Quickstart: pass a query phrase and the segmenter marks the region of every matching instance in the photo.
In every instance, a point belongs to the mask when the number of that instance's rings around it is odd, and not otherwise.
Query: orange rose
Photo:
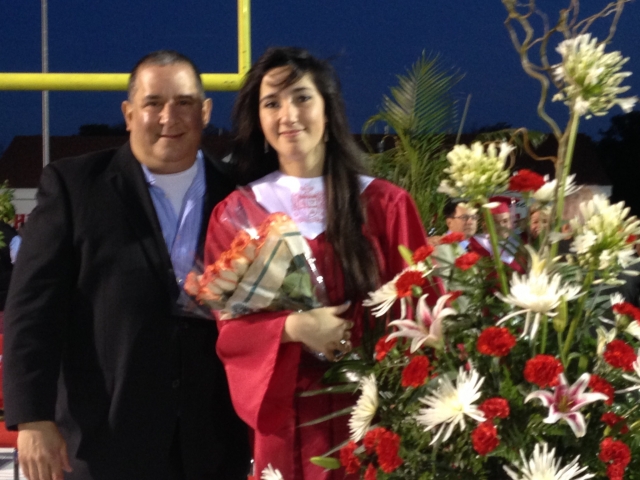
[[[198,295],[200,291],[200,280],[201,276],[198,276],[195,272],[191,271],[187,276],[184,284],[184,288],[187,294],[194,297]]]

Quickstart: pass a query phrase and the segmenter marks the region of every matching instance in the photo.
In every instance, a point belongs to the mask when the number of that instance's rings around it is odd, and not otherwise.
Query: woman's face
[[[306,74],[296,82],[284,88],[282,84],[291,71],[288,66],[271,69],[262,79],[259,97],[259,116],[262,130],[267,141],[278,155],[281,170],[286,174],[301,177],[314,177],[322,175],[324,162],[325,149],[324,136],[326,121],[324,100],[309,74]]]
[[[531,214],[531,232],[535,239],[540,235],[542,231],[547,231],[549,222],[549,215],[545,212],[537,210]]]

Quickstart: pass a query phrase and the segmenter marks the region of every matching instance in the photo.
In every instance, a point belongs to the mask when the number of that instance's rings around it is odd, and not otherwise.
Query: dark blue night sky
[[[257,58],[269,45],[294,45],[307,48],[320,57],[332,57],[341,78],[352,130],[358,132],[367,118],[375,113],[382,97],[394,83],[396,74],[402,74],[424,51],[440,56],[443,65],[463,73],[466,77],[455,87],[454,96],[463,104],[468,94],[472,95],[466,129],[502,122],[546,130],[535,114],[538,92],[537,84],[523,73],[504,26],[505,12],[500,0],[410,0],[404,1],[356,0],[252,0],[252,57]],[[234,0],[112,0],[105,2],[67,0],[49,3],[49,26],[50,72],[126,72],[144,53],[161,48],[176,49],[188,55],[206,72],[232,72],[237,70],[236,23],[236,4]],[[0,4],[0,71],[40,71],[40,1],[4,0]],[[124,92],[51,92],[51,134],[56,135],[75,134],[82,123],[121,123],[120,105]],[[40,92],[0,92],[0,147],[6,147],[14,135],[40,134]],[[640,95],[640,6],[637,1],[627,4],[611,48],[631,57],[626,69],[636,73],[625,82],[632,87],[630,94]],[[227,127],[230,108],[235,94],[211,92],[215,104],[212,123]],[[619,108],[607,117],[582,122],[581,131],[597,137],[598,130],[607,128],[611,115],[621,113]],[[558,5],[565,5],[569,0],[539,0],[541,8],[556,18]],[[585,15],[606,5],[606,0],[582,0]],[[549,111],[562,122],[565,106],[555,105]],[[604,36],[602,29],[593,29],[597,36]]]

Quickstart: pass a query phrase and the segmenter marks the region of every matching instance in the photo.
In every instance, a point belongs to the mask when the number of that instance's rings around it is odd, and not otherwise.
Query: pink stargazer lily
[[[564,374],[558,375],[559,385],[553,388],[552,392],[540,390],[531,393],[525,399],[525,403],[532,399],[536,398],[540,400],[544,406],[549,408],[549,415],[543,421],[548,424],[552,424],[564,419],[578,438],[585,436],[586,430],[586,424],[584,416],[578,411],[587,404],[600,400],[607,400],[607,395],[600,393],[584,393],[589,383],[590,377],[590,373],[584,373],[573,385],[569,385]]]
[[[398,331],[392,333],[387,337],[387,341],[396,338],[403,337],[412,339],[410,351],[413,353],[419,349],[423,344],[433,348],[441,347],[443,338],[442,325],[442,321],[445,317],[458,313],[453,309],[448,307],[444,308],[446,302],[451,296],[451,294],[445,295],[439,298],[431,311],[426,302],[427,294],[420,296],[418,302],[416,316],[416,320],[408,319],[401,319],[390,322],[389,325],[398,327]]]

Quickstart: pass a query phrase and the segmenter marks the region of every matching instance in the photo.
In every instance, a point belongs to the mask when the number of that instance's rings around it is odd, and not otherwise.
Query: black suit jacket
[[[4,374],[5,418],[8,426],[39,420],[55,420],[67,442],[73,470],[68,479],[155,480],[167,478],[169,450],[178,424],[187,479],[246,479],[249,457],[246,429],[232,409],[223,368],[215,353],[216,329],[213,321],[183,317],[176,305],[179,292],[169,255],[140,164],[126,143],[122,148],[55,162],[43,170],[36,207],[24,228],[23,240],[13,274],[5,316]],[[234,185],[210,160],[206,161],[207,191],[203,216],[202,241],[213,206],[230,192]]]

